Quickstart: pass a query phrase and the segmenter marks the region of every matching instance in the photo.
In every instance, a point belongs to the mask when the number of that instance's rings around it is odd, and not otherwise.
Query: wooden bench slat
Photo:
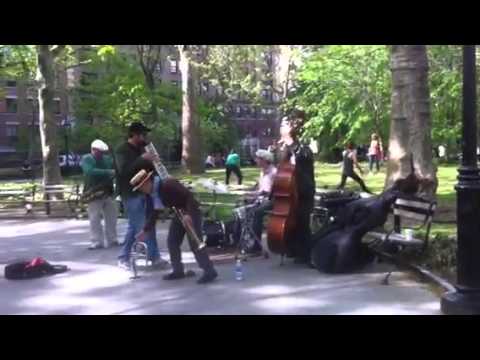
[[[432,204],[428,202],[417,201],[415,200],[411,200],[399,198],[399,199],[396,200],[395,205],[403,205],[411,207],[419,208],[428,209],[432,206]]]
[[[429,216],[428,215],[420,214],[410,211],[408,211],[400,209],[394,209],[394,215],[399,216],[406,218],[422,221],[422,222],[428,219]]]
[[[432,202],[427,200],[422,199],[398,198],[392,206],[391,213],[393,213],[394,219],[394,227],[395,231],[390,233],[388,232],[372,231],[367,233],[366,237],[382,241],[387,241],[390,243],[406,247],[418,247],[425,248],[428,243],[429,232],[432,218],[433,218],[436,208],[436,202]],[[400,233],[404,227],[402,226],[403,220],[407,221],[416,221],[422,223],[418,229],[425,227],[427,231],[423,239],[413,237],[411,240],[407,240],[405,236]],[[412,225],[409,223],[408,228]]]

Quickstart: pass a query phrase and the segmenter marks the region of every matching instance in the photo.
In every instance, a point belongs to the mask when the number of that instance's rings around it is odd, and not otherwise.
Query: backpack
[[[46,260],[40,257],[37,257],[29,261],[19,261],[6,265],[4,270],[5,278],[11,280],[17,280],[38,278],[43,276],[56,274],[64,272],[69,270],[67,266],[61,265],[53,265],[49,264]]]

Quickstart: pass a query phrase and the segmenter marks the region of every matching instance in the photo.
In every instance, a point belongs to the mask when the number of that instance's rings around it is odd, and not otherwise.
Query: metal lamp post
[[[458,171],[459,175],[456,187],[457,195],[457,280],[456,291],[444,294],[441,300],[441,308],[443,313],[451,315],[463,315],[480,314],[480,222],[478,217],[480,212],[480,174],[477,165],[477,157],[476,153],[477,145],[476,72],[476,53],[474,45],[464,45],[463,50],[463,122],[462,145],[462,162]]]

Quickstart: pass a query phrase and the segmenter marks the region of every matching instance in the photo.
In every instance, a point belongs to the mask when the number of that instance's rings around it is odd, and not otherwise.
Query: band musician
[[[295,175],[299,206],[295,215],[296,221],[296,227],[294,232],[286,241],[288,249],[287,256],[295,258],[295,263],[305,264],[310,267],[311,261],[311,239],[310,218],[314,205],[315,186],[313,154],[309,146],[300,142],[301,129],[305,121],[305,113],[300,110],[293,110],[290,114],[282,119],[280,130],[280,155],[279,153],[280,162],[284,161],[288,161],[295,166]]]
[[[139,191],[147,195],[153,202],[153,207],[154,211],[147,217],[143,230],[136,235],[137,241],[144,241],[145,237],[154,226],[160,212],[164,207],[175,208],[183,212],[185,221],[189,227],[195,231],[197,238],[201,239],[202,235],[201,225],[202,223],[202,217],[198,202],[195,198],[192,192],[177,180],[171,177],[162,180],[157,176],[153,177],[153,171],[140,170],[130,181],[134,192]],[[182,256],[181,247],[186,231],[184,226],[178,217],[174,217],[171,222],[169,229],[167,241],[171,264],[173,271],[162,278],[165,280],[178,280],[194,274],[191,271],[186,273],[181,258]],[[206,251],[206,248],[199,248],[199,244],[188,236],[189,245],[199,266],[203,270],[203,274],[196,282],[202,284],[209,283],[216,279],[218,275]]]
[[[245,249],[243,249],[247,254],[254,255],[259,255],[263,252],[261,242],[264,218],[267,212],[272,209],[271,193],[277,169],[273,164],[274,156],[272,152],[260,149],[255,152],[255,159],[257,164],[261,169],[259,178],[257,183],[249,192],[244,195],[243,201],[246,205],[238,210],[252,213],[253,222],[250,224],[241,224],[245,219],[237,218],[237,233],[242,226],[251,226],[255,235],[253,244]]]

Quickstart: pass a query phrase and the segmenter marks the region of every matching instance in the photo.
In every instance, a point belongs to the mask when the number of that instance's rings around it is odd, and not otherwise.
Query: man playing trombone
[[[183,264],[181,258],[181,245],[187,229],[190,234],[187,238],[191,249],[199,266],[204,272],[202,276],[196,281],[200,284],[212,282],[218,275],[203,245],[200,241],[202,232],[201,229],[202,217],[198,202],[194,197],[191,191],[174,178],[169,177],[163,180],[156,176],[153,178],[153,172],[148,172],[145,170],[141,170],[131,179],[130,183],[133,187],[133,191],[138,191],[151,196],[147,196],[153,203],[154,212],[146,221],[143,230],[135,237],[139,241],[143,241],[145,235],[155,223],[159,213],[162,208],[167,207],[173,208],[178,215],[173,218],[170,224],[167,241],[171,264],[174,271],[164,276],[164,280],[175,280],[184,278],[191,273],[185,273]]]

